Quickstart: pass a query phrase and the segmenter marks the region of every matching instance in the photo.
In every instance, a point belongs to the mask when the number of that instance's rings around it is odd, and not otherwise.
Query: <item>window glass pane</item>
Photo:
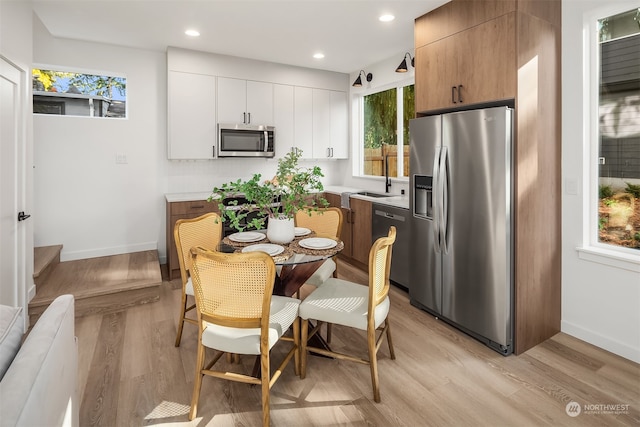
[[[33,94],[33,112],[40,114],[51,114],[80,116],[121,118],[126,117],[126,78],[120,77],[87,74],[34,68],[32,72]]]
[[[403,128],[404,160],[403,164],[404,172],[403,176],[409,176],[409,147],[410,143],[409,128],[409,120],[415,118],[415,96],[414,85],[412,85],[403,87],[403,123],[402,130]]]
[[[600,59],[598,147],[599,157],[598,235],[600,242],[618,246],[640,249],[640,38],[640,9],[635,9],[627,12],[598,20]]]
[[[397,90],[393,88],[385,91],[369,95],[364,97],[364,125],[363,129],[364,141],[364,175],[385,176],[385,164],[389,166],[389,176],[396,176],[397,167],[390,164],[396,161],[395,150],[397,143],[396,131],[397,127]],[[389,157],[390,152],[394,153],[392,161]]]

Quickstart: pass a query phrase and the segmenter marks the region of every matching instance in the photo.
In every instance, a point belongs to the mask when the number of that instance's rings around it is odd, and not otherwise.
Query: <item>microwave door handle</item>
[[[268,150],[268,132],[266,129],[264,132],[264,150],[262,150],[266,153]]]

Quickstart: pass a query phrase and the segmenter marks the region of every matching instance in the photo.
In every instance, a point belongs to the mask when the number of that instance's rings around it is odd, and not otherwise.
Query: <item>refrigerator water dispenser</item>
[[[433,214],[432,193],[433,176],[418,175],[414,175],[414,198],[413,215],[416,217],[426,219],[432,219]]]

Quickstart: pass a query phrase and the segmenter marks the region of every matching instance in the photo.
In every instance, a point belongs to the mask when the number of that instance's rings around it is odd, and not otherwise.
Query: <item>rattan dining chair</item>
[[[182,285],[182,293],[180,313],[178,328],[175,344],[176,347],[180,346],[184,323],[198,324],[196,319],[186,317],[187,312],[195,308],[195,302],[189,304],[188,298],[194,296],[192,280],[190,275],[191,259],[190,249],[195,246],[199,246],[210,249],[215,249],[223,237],[222,222],[218,214],[214,213],[208,213],[196,218],[188,219],[181,219],[177,221],[174,227],[174,238],[178,255]]]
[[[343,216],[341,210],[335,207],[329,208],[319,208],[316,210],[298,210],[295,215],[295,226],[308,228],[313,231],[318,235],[340,238],[343,222]],[[335,257],[325,261],[322,265],[306,282],[307,284],[318,287],[326,280],[333,275],[333,277],[337,277],[337,265],[335,261]]]
[[[239,253],[230,254],[193,248],[192,274],[198,317],[199,333],[196,370],[189,420],[196,417],[203,375],[244,383],[261,385],[263,425],[268,427],[270,418],[270,389],[282,373],[287,364],[294,358],[294,372],[299,375],[300,354],[299,349],[299,326],[298,309],[300,301],[294,298],[272,295],[275,276],[275,265],[272,257],[263,252]],[[224,353],[258,355],[260,362],[260,377],[228,371],[227,366],[212,370]],[[276,370],[271,375],[270,360],[270,349],[281,340],[289,341],[293,344]],[[205,347],[217,350],[211,361],[205,365]],[[293,326],[292,336],[283,336]]]
[[[395,359],[388,316],[390,306],[389,295],[389,276],[393,243],[396,237],[396,229],[392,225],[387,236],[378,238],[371,247],[369,255],[369,287],[341,279],[331,278],[313,292],[300,304],[299,311],[302,320],[301,343],[302,348],[301,363],[301,378],[306,378],[307,354],[309,350],[319,354],[370,365],[370,369],[374,400],[380,402],[380,395],[378,373],[377,352],[386,334],[391,359]],[[308,346],[308,339],[316,333],[324,322],[351,327],[367,332],[368,360],[340,352]],[[309,332],[309,319],[317,320],[315,327]],[[376,336],[380,328],[380,335]]]
[[[295,222],[297,227],[304,227],[314,231],[317,235],[335,237],[339,239],[341,235],[343,223],[343,215],[341,209],[336,207],[323,208],[304,210],[297,210],[295,217]],[[309,285],[317,288],[322,285],[328,278],[332,277],[337,278],[337,268],[336,255],[323,263],[304,284]],[[326,342],[331,343],[332,328],[330,323],[326,323]],[[297,296],[300,297],[300,291]]]

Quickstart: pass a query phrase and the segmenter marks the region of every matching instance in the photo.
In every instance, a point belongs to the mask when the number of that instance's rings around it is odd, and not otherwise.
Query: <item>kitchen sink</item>
[[[393,196],[390,194],[383,194],[370,192],[364,191],[363,192],[359,192],[355,194],[376,198],[380,198],[389,197]]]

